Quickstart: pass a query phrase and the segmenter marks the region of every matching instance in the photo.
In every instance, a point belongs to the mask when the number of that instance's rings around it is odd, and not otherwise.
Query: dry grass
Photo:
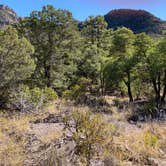
[[[128,165],[137,166],[150,165],[154,165],[153,161],[150,159],[153,159],[158,162],[162,161],[166,161],[166,123],[165,121],[162,125],[158,122],[144,123],[139,123],[136,125],[132,125],[127,122],[128,116],[129,118],[132,114],[132,105],[130,106],[125,110],[121,112],[119,112],[118,107],[112,102],[117,99],[117,98],[111,97],[106,97],[107,101],[112,105],[112,113],[113,113],[109,118],[108,116],[108,120],[114,123],[118,126],[117,131],[118,134],[114,137],[114,143],[112,148],[111,149],[110,153],[121,162],[121,166],[122,165],[130,166]],[[117,100],[121,102],[128,101],[125,99],[119,99]]]
[[[45,112],[40,112],[37,114],[22,115],[18,115],[10,116],[6,114],[2,114],[0,117],[0,164],[15,166],[22,166],[27,157],[26,150],[26,148],[25,148],[27,144],[26,139],[26,134],[30,132],[31,130],[30,126],[31,128],[30,122],[35,121],[36,119],[45,117],[45,116],[50,113],[55,113],[51,110],[51,112],[50,112],[50,108],[54,109],[52,108],[54,107],[48,107],[49,110]],[[38,130],[40,136],[38,138],[42,141],[43,145],[46,144],[53,142],[61,137],[63,133],[59,130],[50,129],[50,126],[47,127],[49,128],[45,128],[44,124],[42,128],[39,128],[43,131]],[[42,134],[46,129],[46,134]],[[35,134],[34,130],[33,131]]]
[[[44,135],[40,137],[41,141],[45,144],[49,143],[61,138],[63,135],[63,133],[61,132],[55,132],[57,133],[54,132],[52,133],[50,133],[46,135]]]
[[[29,120],[30,122],[33,118],[32,117],[28,115],[28,116],[23,115],[21,116],[7,116],[6,114],[0,116],[0,162],[6,164],[4,165],[20,166],[22,165],[25,158],[26,157],[25,152],[26,141],[24,137],[29,128]]]
[[[151,158],[158,160],[162,160],[164,156],[164,151],[162,154],[161,152],[162,146],[166,145],[165,136],[166,132],[165,128],[156,123],[152,123],[154,124],[146,124],[141,127],[141,129],[136,130],[138,129],[133,130],[129,129],[128,132],[122,132],[122,130],[118,137],[117,135],[114,139],[114,147],[112,152],[120,161],[125,162],[125,163],[130,161],[132,164],[139,165],[144,165],[149,164]]]
[[[122,166],[139,166],[148,165],[149,159],[153,158],[159,161],[162,160],[166,160],[166,123],[160,124],[156,122],[148,123],[141,124],[137,126],[128,124],[126,119],[130,114],[130,108],[125,112],[120,113],[116,107],[112,107],[113,113],[112,115],[104,114],[106,115],[100,114],[104,118],[103,120],[111,123],[116,126],[116,124],[120,124],[119,128],[114,127],[117,131],[116,135],[114,136],[112,148],[110,150],[111,155],[118,159],[121,163]],[[25,159],[26,158],[25,147],[27,143],[26,140],[26,134],[33,130],[34,130],[30,128],[30,123],[38,119],[42,119],[46,117],[50,114],[55,114],[67,108],[73,111],[79,111],[83,112],[87,111],[91,111],[89,107],[84,106],[80,107],[71,105],[65,105],[64,101],[55,101],[54,104],[49,106],[43,110],[36,113],[18,115],[16,114],[13,116],[9,116],[6,114],[0,114],[0,163],[7,165],[18,166],[22,166]],[[40,134],[40,139],[43,144],[47,144],[61,138],[62,134],[60,128],[56,131],[48,126],[48,130],[51,132],[46,132],[46,134],[41,134],[44,133],[45,128],[42,128],[42,131],[37,129]],[[110,104],[114,98],[108,98]],[[121,99],[124,101],[127,99]]]
[[[49,106],[43,110],[37,112],[33,112],[28,114],[19,114],[18,112],[14,113],[2,113],[2,111],[1,110],[0,117],[0,164],[15,166],[22,166],[26,157],[27,136],[27,134],[31,132],[31,127],[30,123],[36,121],[34,120],[45,118],[48,114],[53,113],[57,113],[57,104],[54,104]],[[46,134],[41,137],[41,142],[42,140],[43,144],[49,143],[57,139],[61,136],[61,133],[55,132],[50,133]]]

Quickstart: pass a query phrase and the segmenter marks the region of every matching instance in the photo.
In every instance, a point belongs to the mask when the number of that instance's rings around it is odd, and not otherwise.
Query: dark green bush
[[[66,98],[75,99],[80,95],[82,90],[80,86],[76,84],[77,85],[75,85],[69,90],[64,91],[63,93],[63,97]]]
[[[156,116],[157,112],[156,111],[155,102],[153,101],[148,102],[150,103],[145,103],[145,104],[141,110],[141,113],[146,116],[151,116],[153,118]]]
[[[91,84],[91,80],[83,77],[81,78],[80,78],[77,84],[76,84],[68,90],[64,91],[63,93],[63,97],[76,100],[81,97],[85,94],[90,91]]]

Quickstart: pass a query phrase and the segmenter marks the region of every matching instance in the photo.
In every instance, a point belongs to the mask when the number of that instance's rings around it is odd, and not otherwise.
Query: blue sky
[[[140,9],[144,9],[150,12],[164,20],[166,20],[166,0],[0,0],[0,4],[4,4],[14,9],[19,16],[29,16],[32,10],[41,10],[42,6],[46,5],[47,4],[51,4],[55,6],[57,8],[66,9],[70,10],[73,14],[74,18],[79,19],[77,20],[82,20],[86,19],[89,15],[103,15],[107,13],[112,9],[125,8]]]

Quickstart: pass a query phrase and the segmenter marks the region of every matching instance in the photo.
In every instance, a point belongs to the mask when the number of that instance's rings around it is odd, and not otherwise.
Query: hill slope
[[[160,19],[156,17],[150,13],[144,10],[140,10],[124,9],[116,9],[118,10],[113,10],[107,14],[105,16],[105,20],[107,21],[109,29],[110,28],[111,28],[115,29],[119,27],[124,27],[122,26],[129,28],[135,32],[136,33],[145,32],[149,34],[161,34],[162,32],[166,27],[166,22],[165,22]]]
[[[166,30],[166,22],[162,20],[148,12],[144,10],[123,9],[122,9],[116,9],[118,10],[113,10],[104,16],[109,28],[117,29],[119,27],[124,27],[122,26],[129,28],[135,32],[136,33],[145,32],[149,34],[162,34],[162,32],[165,28]],[[3,5],[0,5],[0,27],[18,22],[20,19],[14,11],[8,7]]]
[[[19,21],[19,17],[17,15],[13,10],[6,6],[2,5],[0,5],[0,27],[4,27],[3,26],[15,23]]]

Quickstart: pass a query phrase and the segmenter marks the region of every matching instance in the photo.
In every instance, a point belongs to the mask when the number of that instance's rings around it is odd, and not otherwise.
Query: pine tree
[[[31,42],[35,47],[35,51],[34,58],[36,61],[37,66],[33,76],[35,83],[41,86],[45,86],[54,88],[54,89],[62,91],[64,89],[70,84],[74,76],[74,72],[76,71],[76,61],[79,54],[78,44],[79,36],[76,22],[73,18],[71,13],[66,10],[56,10],[52,5],[48,5],[43,7],[42,11],[34,11],[29,18],[21,23],[18,27],[21,33],[28,37]]]

